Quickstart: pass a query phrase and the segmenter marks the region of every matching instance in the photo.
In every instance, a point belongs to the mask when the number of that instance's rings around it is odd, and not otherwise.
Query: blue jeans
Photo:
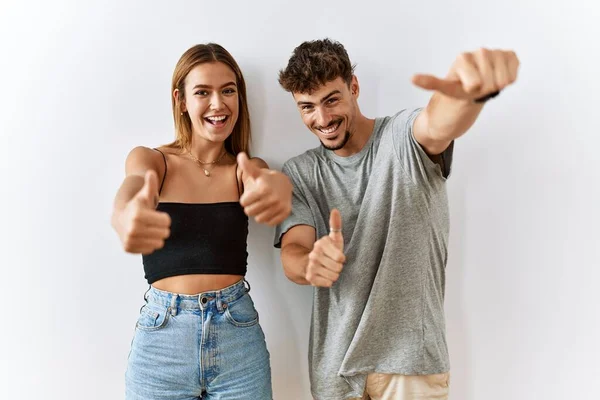
[[[267,349],[264,334],[258,322],[258,315],[243,279],[237,283],[218,291],[202,293],[197,295],[184,295],[166,292],[151,287],[146,295],[146,303],[141,309],[131,347],[126,374],[126,400],[164,399],[175,400],[201,399],[206,400],[272,400],[270,357]]]

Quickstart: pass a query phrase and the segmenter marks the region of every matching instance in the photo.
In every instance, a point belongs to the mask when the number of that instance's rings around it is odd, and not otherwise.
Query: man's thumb
[[[333,209],[330,214],[329,227],[330,225],[330,232],[329,236],[335,243],[341,245],[343,249],[344,240],[342,233],[342,221],[340,212],[336,209]]]
[[[260,169],[251,163],[246,153],[244,152],[240,152],[237,157],[238,164],[244,173],[246,175],[254,179],[258,178],[260,174]]]
[[[460,81],[445,79],[440,79],[432,75],[418,74],[413,76],[412,80],[413,84],[426,90],[437,91],[447,96],[455,98],[467,98],[468,96],[463,89]]]

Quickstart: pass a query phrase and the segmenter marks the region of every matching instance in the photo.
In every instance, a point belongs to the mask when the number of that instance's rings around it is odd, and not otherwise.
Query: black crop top
[[[248,218],[239,202],[203,203],[186,203],[160,202],[156,209],[168,213],[171,218],[171,230],[170,235],[165,241],[164,247],[155,251],[151,254],[142,256],[145,276],[149,284],[167,277],[190,274],[222,274],[245,275],[247,268],[247,250]],[[162,153],[165,165],[165,171],[159,191],[159,195],[162,190],[167,171],[166,156]]]

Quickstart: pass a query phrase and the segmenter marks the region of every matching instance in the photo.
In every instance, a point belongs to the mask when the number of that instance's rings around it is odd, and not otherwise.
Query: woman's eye
[[[236,91],[232,88],[226,88],[228,89],[224,89],[223,93],[228,95],[236,93],[234,92]]]
[[[200,90],[195,93],[197,95],[204,96],[208,95],[208,92],[205,90]]]

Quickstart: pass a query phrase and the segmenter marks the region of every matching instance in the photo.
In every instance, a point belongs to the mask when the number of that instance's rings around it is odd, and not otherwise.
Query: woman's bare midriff
[[[242,275],[201,274],[191,274],[164,278],[153,283],[152,286],[160,290],[174,293],[191,295],[223,289],[236,283],[242,279]]]

